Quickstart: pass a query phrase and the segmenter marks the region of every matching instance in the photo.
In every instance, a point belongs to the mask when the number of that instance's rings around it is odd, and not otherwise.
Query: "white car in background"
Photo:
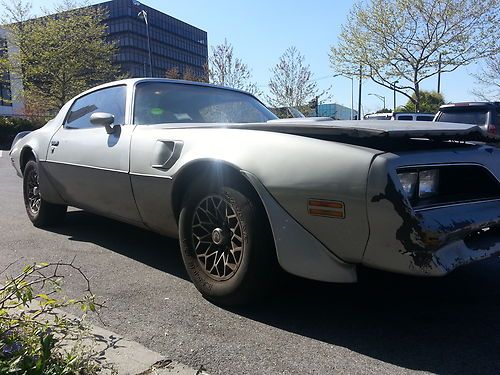
[[[387,113],[382,113],[368,114],[363,117],[364,120],[392,120],[413,121],[433,121],[435,115],[431,113],[423,113],[401,112],[391,112]]]

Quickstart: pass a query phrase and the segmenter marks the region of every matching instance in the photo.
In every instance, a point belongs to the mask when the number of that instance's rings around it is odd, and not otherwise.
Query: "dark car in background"
[[[500,130],[500,102],[465,102],[461,103],[457,103],[442,105],[439,110],[434,119],[435,122],[446,122],[472,124],[477,125],[487,132],[493,134],[499,134]]]

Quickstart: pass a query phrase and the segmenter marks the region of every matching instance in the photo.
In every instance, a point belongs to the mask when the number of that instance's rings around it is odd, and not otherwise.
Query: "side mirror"
[[[90,117],[90,121],[93,125],[100,126],[104,126],[106,130],[107,134],[111,134],[115,132],[115,127],[119,125],[111,126],[114,122],[114,115],[110,114],[111,113],[99,112],[94,112]]]

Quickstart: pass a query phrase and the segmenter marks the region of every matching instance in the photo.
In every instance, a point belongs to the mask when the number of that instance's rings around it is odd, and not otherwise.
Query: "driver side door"
[[[62,197],[68,204],[121,220],[137,223],[141,222],[133,196],[129,173],[129,159],[131,135],[134,129],[133,125],[127,124],[126,118],[127,108],[127,85],[118,85],[97,90],[76,99],[67,114],[63,126],[52,136],[47,157],[47,171],[55,183]],[[114,124],[115,128],[113,134],[108,134],[104,127],[93,125],[90,121],[90,116],[97,112],[105,112],[113,114],[115,118]]]

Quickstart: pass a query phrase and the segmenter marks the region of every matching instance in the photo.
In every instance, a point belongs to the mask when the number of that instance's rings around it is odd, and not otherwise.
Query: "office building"
[[[193,75],[206,77],[206,68],[208,57],[207,32],[200,29],[134,0],[112,0],[94,5],[91,7],[102,7],[107,10],[108,16],[105,20],[109,39],[115,41],[118,47],[118,52],[115,58],[116,63],[120,65],[122,72],[131,77],[151,76],[156,77],[165,77],[165,72],[175,67],[181,74],[188,71]],[[22,79],[8,76],[0,83],[0,115],[21,115],[23,107],[18,95],[22,90]],[[0,43],[5,43],[5,32],[0,29]]]

